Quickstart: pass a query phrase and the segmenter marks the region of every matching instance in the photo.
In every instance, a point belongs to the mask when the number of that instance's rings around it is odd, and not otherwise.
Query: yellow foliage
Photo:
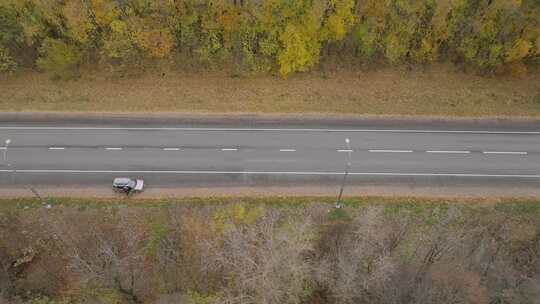
[[[447,20],[448,15],[452,8],[452,4],[453,0],[441,0],[437,1],[436,0],[435,11],[432,21],[434,37],[439,40],[446,41],[449,37],[449,30]]]
[[[496,9],[503,10],[514,10],[519,9],[522,3],[522,0],[493,0],[493,1],[490,6]]]
[[[114,35],[126,35],[128,32],[127,24],[124,22],[119,20],[115,20],[110,23],[111,32],[112,31]]]
[[[38,42],[40,42],[43,37],[43,33],[47,31],[47,24],[48,24],[60,27],[61,23],[60,17],[58,13],[60,10],[59,3],[51,0],[30,0],[14,1],[10,0],[6,5],[11,5],[24,17],[20,19],[20,24],[23,29],[25,42],[29,45]]]
[[[385,55],[388,60],[392,63],[396,63],[399,62],[406,53],[408,49],[406,45],[405,46],[403,42],[397,34],[391,33],[386,38],[386,44]]]
[[[105,0],[90,0],[90,4],[93,12],[95,16],[96,22],[101,26],[106,26],[110,24],[118,15],[118,10],[113,1]]]
[[[231,229],[237,226],[246,225],[250,225],[254,224],[257,220],[263,213],[264,210],[259,206],[250,208],[246,208],[246,207],[240,204],[235,204],[227,208],[223,208],[213,214],[213,219],[214,229],[221,232]]]
[[[223,30],[224,42],[226,46],[230,46],[232,42],[233,38],[232,37],[235,32],[239,27],[242,21],[242,18],[237,8],[231,6],[218,13],[217,22],[222,30]]]
[[[527,73],[527,67],[524,63],[520,62],[514,62],[509,65],[510,74],[517,77],[526,75]]]
[[[72,0],[67,2],[62,9],[62,13],[65,18],[68,31],[68,35],[73,39],[83,44],[88,42],[89,38],[89,33],[95,29],[93,24],[89,18],[87,12],[87,6],[86,8],[83,2],[76,0]]]
[[[327,39],[331,41],[334,41],[343,39],[348,31],[351,27],[355,20],[354,16],[352,12],[354,4],[354,1],[350,0],[329,0],[329,4],[331,8],[332,13],[328,16],[324,26],[322,30],[323,34],[323,39]]]
[[[414,52],[413,56],[417,63],[418,62],[426,62],[430,63],[435,61],[437,59],[438,49],[438,45],[433,44],[431,40],[426,38],[422,38],[419,49],[415,52]]]
[[[186,56],[191,56],[203,65],[220,62],[241,63],[253,70],[262,70],[277,64],[282,77],[297,71],[306,71],[318,63],[321,47],[349,37],[352,43],[340,43],[341,49],[351,51],[363,60],[373,59],[375,55],[384,56],[392,63],[408,62],[427,63],[439,60],[463,61],[474,66],[491,71],[497,68],[507,71],[511,64],[518,62],[533,62],[525,59],[540,55],[540,41],[537,20],[538,8],[531,4],[533,0],[328,0],[278,0],[244,1],[245,5],[237,6],[230,0],[122,0],[0,0],[0,5],[10,17],[11,30],[7,28],[5,18],[1,20],[3,42],[8,40],[10,51],[9,56],[3,51],[4,62],[13,65],[7,58],[26,64],[25,56],[34,61],[38,58],[34,52],[14,52],[14,46],[27,50],[34,50],[47,38],[62,41],[83,53],[82,58],[94,58],[97,54],[112,59],[111,63],[140,64],[144,58],[172,58],[173,49]],[[336,56],[331,51],[338,48],[329,47],[328,56]]]
[[[317,63],[319,59],[320,47],[320,42],[317,36],[317,27],[311,18],[306,18],[307,22],[301,25],[290,23],[286,26],[285,30],[280,36],[280,40],[284,47],[278,54],[278,61],[280,68],[280,75],[285,76],[296,71],[305,71]]]
[[[56,26],[61,27],[62,22],[60,13],[61,11],[60,2],[55,0],[33,0],[29,2],[31,2],[40,13],[41,16],[50,23]]]
[[[507,52],[505,61],[508,63],[511,62],[519,61],[526,57],[529,53],[533,46],[533,44],[529,41],[525,40],[521,38],[518,38],[513,44],[512,48]]]
[[[225,32],[229,33],[235,31],[241,21],[241,17],[237,9],[233,7],[232,7],[225,10],[218,15],[217,20]]]
[[[169,30],[164,28],[165,29],[159,29],[147,31],[141,31],[136,34],[137,40],[139,44],[143,49],[147,50],[152,57],[159,58],[164,58],[169,56],[174,45],[174,41],[172,36]]]
[[[118,20],[113,20],[110,24],[111,32],[109,36],[104,40],[103,47],[102,51],[105,56],[112,59],[118,59],[126,62],[135,61],[138,54],[137,49],[136,49],[132,40],[132,35],[128,28],[128,26],[126,22]]]

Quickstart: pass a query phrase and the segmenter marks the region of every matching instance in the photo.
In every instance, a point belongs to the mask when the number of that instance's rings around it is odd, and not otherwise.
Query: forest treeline
[[[540,295],[540,210],[537,202],[502,202],[496,205],[439,203],[409,201],[353,205],[334,210],[333,204],[316,203],[300,204],[284,200],[278,204],[246,202],[207,204],[202,201],[178,204],[125,206],[99,202],[84,202],[79,205],[55,205],[51,208],[30,207],[5,208],[0,217],[0,303],[53,304],[86,303],[120,304],[129,303],[228,304],[280,304],[435,303],[537,303]]]
[[[11,72],[23,68],[37,68],[61,77],[77,75],[82,67],[99,67],[103,70],[115,71],[147,66],[163,65],[177,67],[184,65],[206,68],[227,65],[239,71],[269,72],[277,71],[284,76],[295,72],[308,70],[326,58],[348,59],[352,62],[402,64],[428,64],[436,62],[449,62],[487,72],[499,71],[520,74],[525,73],[529,65],[538,65],[540,53],[540,2],[534,0],[228,0],[0,0],[0,72]]]

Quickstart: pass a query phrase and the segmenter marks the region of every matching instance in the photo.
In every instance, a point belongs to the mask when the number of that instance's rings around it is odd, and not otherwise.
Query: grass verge
[[[147,74],[135,77],[114,79],[98,74],[87,74],[75,81],[51,81],[47,75],[34,73],[0,78],[0,111],[47,111],[143,113],[150,112],[249,113],[315,113],[322,114],[431,116],[446,117],[540,117],[540,75],[536,74],[518,78],[483,77],[454,71],[446,67],[433,67],[424,71],[407,71],[385,68],[374,71],[342,71],[322,74],[318,72],[295,75],[286,80],[269,76],[243,77],[232,77],[222,74],[181,74],[177,73],[161,74]]]
[[[482,212],[488,210],[492,210],[514,215],[540,216],[540,200],[529,198],[438,198],[416,197],[388,197],[368,196],[366,197],[351,197],[344,199],[345,208],[350,208],[354,209],[377,205],[383,207],[387,212],[392,213],[406,210],[414,214],[422,214],[426,212],[443,211],[451,206],[474,212]],[[216,197],[214,198],[135,199],[62,198],[48,198],[47,202],[51,204],[52,208],[59,207],[83,209],[127,207],[142,208],[167,208],[180,204],[195,207],[216,207],[235,204],[273,208],[303,208],[311,204],[323,204],[332,209],[335,203],[335,197]],[[43,208],[42,202],[33,198],[11,198],[9,199],[0,199],[0,212],[4,212],[34,208]]]

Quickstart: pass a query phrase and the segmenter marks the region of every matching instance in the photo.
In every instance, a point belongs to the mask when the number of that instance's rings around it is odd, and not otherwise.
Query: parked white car
[[[116,178],[113,180],[113,184],[112,186],[115,191],[121,191],[129,195],[130,194],[135,193],[142,192],[144,188],[144,180],[140,179],[135,179],[123,177],[119,177],[121,178]]]

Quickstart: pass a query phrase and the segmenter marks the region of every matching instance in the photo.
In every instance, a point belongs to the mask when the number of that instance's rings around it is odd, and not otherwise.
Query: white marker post
[[[336,205],[336,208],[341,208],[341,200],[345,185],[347,176],[348,176],[351,164],[352,152],[352,150],[350,146],[350,142],[349,138],[346,138],[345,141],[347,148],[348,160],[346,164],[346,168],[345,172],[338,197]]]
[[[37,191],[37,190],[30,185],[28,185],[28,187],[33,194],[38,198],[47,209],[50,209],[52,206],[45,201]],[[7,163],[7,167],[11,166],[12,165],[8,163],[7,162],[7,153],[10,142],[11,144],[11,139],[7,139],[5,142],[4,152],[3,159],[5,163]],[[7,172],[11,172],[13,173],[15,172],[14,168],[13,170]],[[12,176],[15,177],[15,175]]]
[[[9,145],[12,142],[10,141],[12,140],[8,139],[6,140],[5,141],[5,145],[4,149],[3,158],[4,163],[6,163],[8,167],[10,165],[7,162],[7,153]]]

